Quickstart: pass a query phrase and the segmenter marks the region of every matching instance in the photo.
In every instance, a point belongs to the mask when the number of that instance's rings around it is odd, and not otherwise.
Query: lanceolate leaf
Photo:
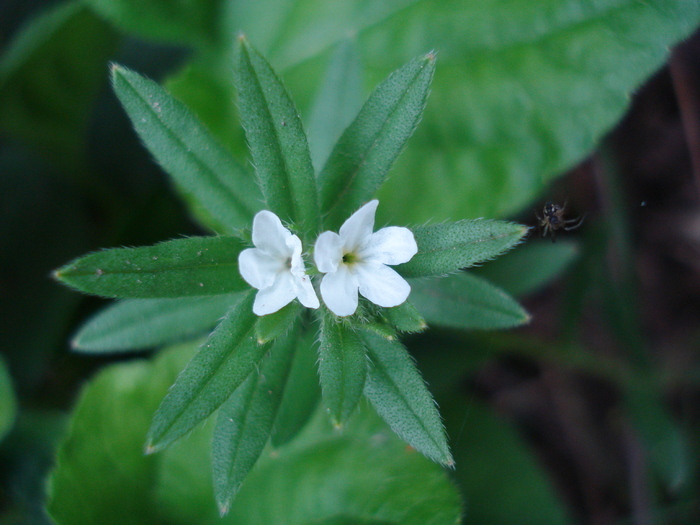
[[[136,299],[122,301],[107,307],[88,320],[80,329],[73,339],[72,345],[77,351],[95,353],[143,349],[162,345],[203,333],[214,326],[234,303],[241,298],[237,295],[227,295],[169,299]]]
[[[323,320],[320,335],[320,344],[318,365],[324,405],[328,408],[332,422],[336,425],[341,425],[351,415],[360,399],[364,388],[367,371],[367,361],[365,348],[360,338],[353,328],[347,326],[332,315],[326,311]]]
[[[80,258],[55,272],[56,278],[68,285],[87,293],[116,298],[170,298],[188,296],[225,294],[250,288],[241,278],[238,268],[238,255],[245,245],[240,239],[233,237],[193,237],[164,242],[153,246],[134,248],[118,248],[101,251]]]
[[[282,397],[299,334],[298,330],[294,330],[277,340],[268,353],[263,359],[258,371],[252,373],[221,408],[218,415],[212,446],[212,460],[214,487],[217,502],[222,515],[227,513],[231,502],[248,473],[262,452],[269,438]]]
[[[299,315],[301,310],[301,306],[299,302],[295,300],[290,303],[286,306],[274,313],[260,317],[256,325],[256,335],[259,343],[264,343],[274,339],[288,329],[292,323]]]
[[[238,163],[224,147],[220,145],[188,108],[174,98],[157,84],[125,68],[115,65],[112,68],[112,80],[115,91],[139,135],[161,165],[192,200],[196,208],[202,208],[228,233],[248,226],[254,213],[259,209],[260,193],[252,175]]]
[[[384,181],[394,161],[415,129],[425,105],[429,87],[435,67],[435,55],[429,54],[413,60],[390,76],[386,81],[378,86],[361,109],[357,117],[343,134],[319,176],[321,209],[326,216],[324,224],[326,228],[336,229],[360,206],[371,198]]]
[[[526,233],[528,228],[519,224],[490,220],[465,220],[454,223],[434,225],[417,228],[413,230],[418,247],[418,253],[407,263],[397,266],[396,269],[405,277],[420,277],[446,274],[496,257],[514,246]]]
[[[410,445],[432,460],[447,466],[453,465],[453,460],[448,447],[444,428],[434,401],[406,349],[397,341],[387,339],[370,332],[363,332],[362,337],[366,344],[370,363],[368,378],[365,387],[365,394],[380,415],[398,435]]]
[[[240,37],[237,41],[234,64],[235,79],[239,98],[239,108],[241,119],[252,154],[257,176],[269,208],[283,220],[294,223],[303,231],[311,233],[318,229],[319,218],[315,179],[306,137],[297,111],[286,89],[266,60],[253,49],[244,38]]]
[[[463,272],[449,276],[429,279],[411,280],[411,300],[430,325],[462,329],[493,329],[514,327],[528,322],[530,318],[526,311],[510,296],[487,281],[469,273]]]
[[[269,346],[257,344],[254,329],[256,318],[252,311],[254,294],[251,290],[228,314],[180,375],[161,404],[155,416],[147,437],[147,452],[154,452],[167,446],[187,433],[219,407],[250,374],[255,368]]]

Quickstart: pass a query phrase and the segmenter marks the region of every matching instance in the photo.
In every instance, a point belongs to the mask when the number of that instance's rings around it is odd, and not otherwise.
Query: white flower
[[[358,304],[358,292],[375,304],[384,307],[392,307],[402,304],[407,298],[410,292],[410,285],[394,270],[386,266],[408,262],[417,252],[417,246],[412,231],[403,227],[385,227],[373,233],[375,215],[379,200],[373,200],[362,207],[344,222],[338,234],[328,231],[321,234],[316,241],[314,257],[318,271],[325,273],[320,288],[321,296],[329,309],[338,316],[349,316],[355,312]]]
[[[259,291],[256,296],[253,307],[253,312],[260,316],[276,312],[296,298],[305,306],[311,308],[319,308],[319,302],[310,279],[305,272],[305,267],[302,257],[302,245],[300,239],[283,226],[280,220],[274,213],[264,210],[256,214],[253,221],[252,238],[255,248],[244,249],[239,256],[239,270],[244,280]]]

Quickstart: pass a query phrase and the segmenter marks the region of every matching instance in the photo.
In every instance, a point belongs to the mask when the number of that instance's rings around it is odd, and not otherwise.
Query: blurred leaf
[[[232,501],[250,470],[254,466],[268,441],[283,394],[299,333],[297,329],[276,340],[259,366],[220,408],[212,442],[212,464],[215,496],[221,514],[225,515],[228,511]]]
[[[84,292],[108,297],[131,298],[171,298],[189,296],[225,294],[250,288],[240,276],[238,269],[238,255],[245,246],[240,239],[233,237],[213,237],[194,237],[167,241],[156,245],[136,248],[118,248],[100,251],[80,258],[55,272],[55,277],[65,284]]]
[[[521,297],[537,291],[562,274],[573,262],[578,256],[580,251],[579,244],[575,242],[565,240],[554,243],[547,241],[535,241],[531,240],[524,245],[481,267],[472,268],[471,272],[492,282],[511,295]]]
[[[147,452],[151,453],[166,447],[186,434],[220,407],[254,370],[270,345],[259,345],[254,336],[254,329],[256,318],[252,311],[254,294],[251,290],[228,313],[177,379],[160,405],[148,433]]]
[[[485,280],[469,273],[463,272],[440,278],[411,280],[411,301],[431,325],[467,330],[481,329],[488,330],[513,327],[529,322],[530,318],[526,311],[506,293]]]
[[[400,157],[392,177],[379,193],[383,206],[380,216],[404,223],[422,223],[428,220],[508,216],[525,207],[541,190],[546,182],[584,158],[627,110],[633,91],[664,63],[672,45],[686,37],[700,22],[700,5],[692,0],[611,0],[591,3],[578,0],[544,0],[539,2],[492,0],[485,2],[444,1],[439,3],[423,0],[367,31],[359,38],[365,64],[376,69],[376,80],[404,60],[428,49],[436,49],[440,59],[428,108],[408,151]],[[406,202],[420,202],[422,206],[405,206]]]
[[[450,466],[454,465],[446,439],[445,430],[433,399],[409,354],[400,343],[366,331],[362,336],[366,344],[370,363],[368,378],[365,387],[365,394],[380,415],[399,436],[414,448],[429,458],[443,465]]]
[[[527,232],[527,228],[518,224],[500,221],[484,220],[464,220],[454,223],[417,227],[413,231],[418,247],[418,253],[408,262],[397,266],[397,271],[405,277],[419,277],[441,275],[480,263],[493,258],[512,248]]]
[[[10,375],[4,360],[0,355],[0,443],[11,429],[14,423],[17,410],[17,404]]]
[[[318,403],[321,393],[317,369],[317,362],[318,358],[317,349],[318,330],[317,325],[311,324],[306,330],[298,342],[294,357],[286,384],[282,400],[277,416],[271,438],[273,447],[279,447],[289,442],[298,434],[311,417]]]
[[[258,318],[256,326],[256,335],[257,339],[260,344],[268,342],[276,338],[288,329],[293,321],[298,318],[301,311],[300,302],[293,301],[276,312]]]
[[[18,34],[0,58],[0,131],[35,146],[74,178],[85,174],[85,135],[92,104],[102,83],[108,58],[116,50],[117,36],[106,23],[96,16],[79,1],[62,3],[32,20]]]
[[[74,349],[81,352],[96,353],[134,350],[151,348],[202,334],[216,325],[226,312],[240,297],[236,295],[223,295],[219,296],[167,299],[138,299],[121,301],[105,308],[89,319],[74,336],[72,343]]]
[[[357,412],[340,433],[331,428],[325,413],[321,410],[303,433],[289,446],[263,454],[239,492],[228,516],[218,518],[211,483],[209,456],[212,425],[206,425],[195,430],[188,437],[157,456],[144,456],[141,447],[152,412],[194,350],[190,344],[164,351],[152,362],[129,362],[108,367],[89,383],[80,396],[67,434],[60,447],[57,463],[49,481],[49,512],[58,524],[111,524],[138,523],[181,525],[199,523],[249,525],[265,523],[300,525],[343,517],[353,523],[400,523],[404,525],[449,525],[458,523],[461,511],[459,495],[443,470],[405,446],[379,419],[369,407]]]
[[[355,42],[349,39],[340,42],[332,54],[323,82],[315,98],[314,104],[308,122],[308,136],[310,151],[315,171],[319,172],[327,160],[336,142],[355,117],[362,104],[362,72],[359,54]]]
[[[214,44],[219,34],[218,17],[219,0],[201,0],[193,1],[171,0],[150,0],[146,2],[139,0],[86,0],[86,3],[106,19],[125,32],[135,33],[145,38],[197,45]]]
[[[332,423],[337,426],[342,425],[353,412],[361,398],[367,375],[367,358],[365,348],[354,328],[324,309],[324,313],[320,333],[320,342],[318,364],[322,392],[323,404],[327,407]]]
[[[186,106],[176,100],[157,84],[125,68],[115,65],[111,69],[114,89],[139,135],[158,161],[188,197],[196,212],[209,216],[213,219],[216,230],[231,233],[248,226],[255,212],[260,209],[260,193],[252,175],[237,162],[226,149],[217,142]]]
[[[252,48],[244,38],[240,37],[237,41],[234,68],[241,120],[252,154],[257,176],[269,208],[284,221],[290,221],[304,232],[313,233],[318,229],[319,215],[315,179],[306,137],[298,113],[285,87],[265,59]]]
[[[319,176],[321,212],[325,215],[324,227],[335,230],[358,208],[372,197],[385,180],[386,176],[394,161],[415,129],[425,105],[435,66],[435,55],[429,54],[415,59],[396,71],[374,90],[351,125],[344,131]]]
[[[496,523],[500,525],[517,525],[525,523],[535,523],[545,525],[564,525],[572,522],[553,487],[537,460],[513,427],[475,400],[451,395],[440,403],[452,441],[456,464],[455,476],[465,499],[464,523]]]

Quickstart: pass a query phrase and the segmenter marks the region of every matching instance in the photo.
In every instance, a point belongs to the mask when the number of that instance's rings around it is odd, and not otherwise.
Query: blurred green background
[[[170,182],[138,140],[108,84],[108,64],[112,60],[156,80],[193,109],[220,141],[245,163],[247,152],[237,116],[229,62],[234,36],[242,31],[284,77],[308,130],[316,162],[333,137],[314,135],[315,112],[323,111],[323,87],[335,81],[328,65],[341,56],[348,72],[346,113],[338,116],[339,133],[377,82],[413,57],[434,49],[438,66],[424,117],[381,192],[380,222],[409,225],[477,217],[513,219],[534,226],[545,201],[567,202],[567,217],[586,216],[582,227],[551,242],[536,235],[505,257],[474,270],[522,300],[533,319],[527,328],[497,333],[430,331],[406,340],[441,408],[458,466],[452,475],[462,495],[464,523],[700,523],[698,467],[700,408],[700,38],[691,35],[700,22],[700,5],[690,0],[486,0],[378,0],[374,1],[312,0],[87,0],[83,2],[0,0],[0,414],[0,523],[47,523],[45,480],[81,388],[105,366],[141,357],[87,357],[70,353],[70,336],[83,321],[106,302],[67,291],[51,280],[49,272],[75,257],[102,247],[135,246],[207,231],[195,222]]]

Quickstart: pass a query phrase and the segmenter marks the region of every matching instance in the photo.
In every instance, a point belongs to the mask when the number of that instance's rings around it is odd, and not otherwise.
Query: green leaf
[[[315,179],[306,137],[297,111],[286,89],[266,60],[251,47],[244,37],[239,37],[235,50],[234,69],[239,101],[240,116],[252,154],[257,176],[269,208],[283,220],[293,223],[303,232],[312,233],[318,229],[319,217]]]
[[[273,340],[289,328],[294,320],[298,318],[301,311],[301,304],[297,301],[293,301],[280,310],[271,314],[259,317],[256,326],[256,334],[259,345]]]
[[[301,430],[311,417],[318,403],[321,393],[317,371],[317,351],[318,327],[315,323],[306,328],[305,332],[297,343],[297,347],[286,384],[284,393],[272,433],[271,442],[274,447],[279,447],[291,441]]]
[[[107,61],[117,47],[117,37],[114,31],[79,1],[62,3],[38,16],[21,29],[0,58],[0,131],[36,146],[39,150],[61,166],[69,175],[77,177],[85,173],[85,135],[92,106],[102,82]]]
[[[199,45],[210,45],[215,43],[219,34],[218,20],[220,0],[181,1],[177,0],[153,0],[146,2],[139,0],[88,0],[85,2],[103,17],[125,32],[137,34],[148,39]]]
[[[316,95],[309,119],[308,132],[310,151],[314,167],[318,173],[326,162],[335,144],[345,129],[355,117],[362,104],[362,72],[359,54],[355,42],[349,39],[340,42],[333,53],[321,87]]]
[[[361,335],[366,344],[370,363],[368,377],[365,387],[365,394],[380,415],[403,440],[430,459],[446,466],[453,466],[454,462],[450,453],[446,438],[445,431],[434,401],[412,359],[405,349],[398,341],[386,339],[371,332],[365,332]]]
[[[337,426],[342,425],[353,412],[361,398],[367,374],[367,361],[365,347],[353,327],[349,326],[341,319],[335,317],[330,312],[324,311],[320,333],[320,342],[318,364],[323,402],[327,408],[332,422]]]
[[[354,121],[345,131],[333,150],[319,177],[321,210],[325,215],[324,227],[336,230],[354,211],[371,198],[384,181],[394,161],[415,129],[425,106],[429,87],[435,68],[435,57],[432,53],[415,59],[394,73],[374,90]]]
[[[529,322],[530,316],[517,302],[502,290],[483,279],[467,272],[463,272],[440,278],[411,280],[411,301],[431,325],[467,330],[490,330],[514,327]]]
[[[579,245],[574,242],[563,240],[553,243],[549,241],[534,241],[530,240],[526,244],[483,266],[471,270],[475,275],[483,277],[500,287],[509,294],[520,297],[537,291],[562,274],[580,254]]]
[[[208,131],[186,106],[175,99],[157,84],[121,66],[112,65],[113,87],[139,135],[156,159],[192,202],[195,210],[202,209],[219,225],[219,229],[229,233],[248,227],[255,212],[260,209],[260,193],[254,179]]]
[[[81,352],[96,353],[123,351],[150,348],[174,342],[201,334],[215,326],[228,310],[241,297],[228,294],[219,296],[166,299],[137,299],[118,302],[102,310],[88,320],[73,338],[72,345],[74,349]]]
[[[414,305],[407,301],[398,306],[384,309],[383,312],[389,322],[397,331],[411,333],[419,332],[426,329],[428,325]]]
[[[269,347],[268,345],[259,345],[254,336],[254,329],[256,317],[251,310],[255,292],[251,291],[240,300],[228,313],[178,378],[156,412],[147,439],[147,452],[154,452],[164,448],[186,434],[223,404],[253,371]]]
[[[395,267],[404,277],[418,277],[440,275],[459,270],[493,258],[508,250],[518,243],[528,231],[527,227],[513,223],[490,220],[465,220],[453,223],[420,227],[413,230],[418,247],[418,253],[408,262]]]
[[[101,251],[80,258],[55,272],[55,277],[62,282],[83,292],[109,297],[128,298],[170,298],[188,296],[225,294],[251,288],[243,281],[238,270],[238,255],[245,245],[238,237],[196,237],[167,241],[153,246],[134,248],[118,248]]]
[[[212,443],[212,464],[215,496],[221,515],[225,515],[228,511],[231,503],[248,473],[260,456],[269,438],[282,398],[299,334],[296,329],[277,340],[261,363],[257,372],[253,372],[222,406],[218,415]]]
[[[4,360],[0,355],[0,443],[9,432],[14,423],[17,410],[17,406],[11,378]]]

